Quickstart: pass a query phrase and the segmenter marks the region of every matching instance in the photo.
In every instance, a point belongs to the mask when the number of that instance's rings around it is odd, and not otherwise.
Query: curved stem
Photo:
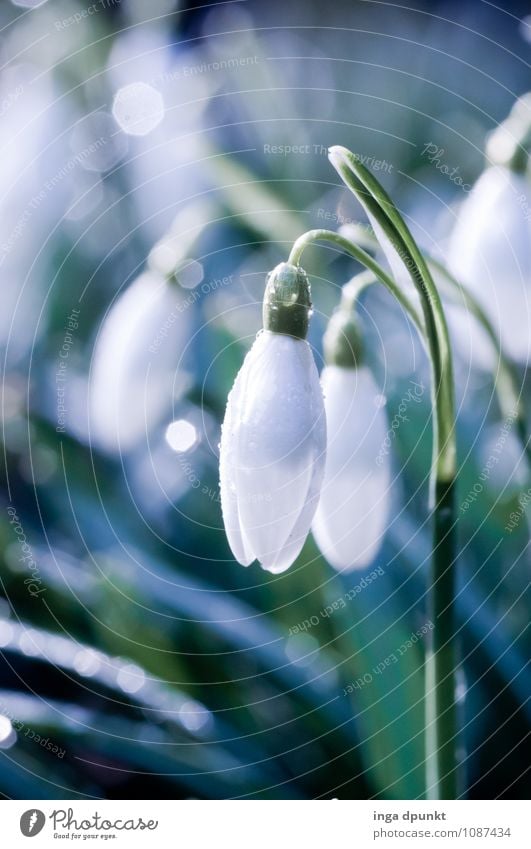
[[[406,267],[420,295],[432,371],[433,451],[430,479],[430,491],[434,528],[431,574],[428,584],[428,615],[434,625],[426,648],[425,671],[426,793],[428,798],[447,799],[457,798],[457,726],[455,688],[454,614],[456,545],[455,534],[455,492],[456,456],[453,369],[447,326],[440,298],[426,262],[398,211],[385,191],[350,151],[336,146],[330,150],[330,159],[342,179],[362,204],[370,218],[376,221]]]
[[[393,279],[368,253],[346,238],[335,232],[323,229],[316,229],[307,232],[297,239],[293,246],[287,262],[298,267],[305,248],[319,241],[324,241],[332,244],[338,248],[354,257],[377,277],[397,300],[416,326],[423,340],[425,339],[422,319],[412,304]]]
[[[376,276],[370,269],[366,269],[360,272],[343,285],[341,293],[341,307],[351,312],[355,310],[357,302],[360,296],[365,290],[378,281]]]
[[[355,195],[372,219],[376,220],[407,269],[420,296],[434,377],[432,391],[439,402],[434,405],[435,420],[438,431],[434,440],[434,457],[440,478],[449,479],[455,475],[455,453],[453,370],[448,331],[440,297],[425,260],[398,211],[382,187],[352,153],[344,148],[336,147],[331,149],[330,159],[343,180]]]
[[[354,242],[364,249],[370,251],[376,251],[380,245],[374,233],[369,232],[368,228],[358,223],[352,222],[348,224],[341,225],[338,232],[346,238],[347,238]]]

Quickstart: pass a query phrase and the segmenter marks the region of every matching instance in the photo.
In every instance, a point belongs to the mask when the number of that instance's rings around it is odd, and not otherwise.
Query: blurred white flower
[[[531,296],[531,198],[528,181],[521,175],[501,166],[492,166],[483,172],[459,211],[448,249],[448,266],[457,278],[465,284],[484,309],[498,333],[504,351],[518,362],[527,363],[530,354]],[[451,310],[455,341],[466,356],[472,354],[477,365],[489,369],[493,367],[493,351],[492,346],[473,318],[465,313]]]
[[[130,198],[137,207],[136,215],[148,240],[159,239],[161,229],[169,227],[175,209],[193,199],[217,198],[203,162],[205,155],[205,114],[211,95],[219,88],[221,74],[201,73],[201,64],[204,60],[204,50],[176,44],[164,27],[123,27],[113,41],[107,64],[108,84],[114,92],[122,91],[116,103],[115,117],[129,137],[130,154],[124,174],[131,191]]]
[[[153,272],[147,272],[140,275],[111,308],[105,319],[96,342],[90,377],[90,413],[91,436],[105,449],[112,451],[129,451],[159,423],[166,410],[170,409],[174,393],[174,377],[188,337],[188,318],[185,310],[181,309],[181,294],[178,286]]]
[[[328,438],[325,475],[319,504],[312,527],[312,532],[320,550],[334,568],[344,571],[365,567],[374,559],[384,535],[389,513],[390,455],[386,449],[387,423],[385,409],[374,400],[379,400],[379,391],[367,367],[345,368],[335,365],[327,365],[322,374],[322,384],[325,398]]]
[[[109,171],[123,158],[127,151],[127,136],[118,129],[111,115],[101,109],[82,117],[76,124],[70,137],[70,146],[81,169],[97,173]]]
[[[281,573],[292,564],[300,552],[310,528],[317,505],[323,475],[326,445],[326,426],[322,393],[314,360],[308,342],[280,333],[262,331],[247,355],[229,396],[220,444],[220,482],[223,516],[229,543],[236,559],[245,567],[257,558],[263,568],[273,573]]]

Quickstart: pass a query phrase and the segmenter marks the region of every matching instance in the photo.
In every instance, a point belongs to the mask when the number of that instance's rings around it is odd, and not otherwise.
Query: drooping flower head
[[[197,284],[197,270],[203,271],[201,265],[190,257],[196,243],[214,212],[213,207],[202,199],[188,205],[178,213],[168,232],[158,241],[150,252],[146,269],[116,299],[106,314],[95,342],[91,371],[89,395],[91,436],[98,446],[111,453],[126,453],[135,449],[149,438],[152,430],[170,413],[176,387],[176,374],[191,336],[192,317],[184,286]]]
[[[448,248],[448,264],[451,271],[466,285],[485,311],[498,333],[502,348],[515,360],[526,365],[531,355],[531,336],[529,329],[531,322],[531,194],[526,171],[531,141],[531,102],[528,94],[517,101],[510,115],[491,136],[487,145],[488,166],[478,179],[459,210]],[[455,340],[465,355],[474,352],[477,364],[489,370],[493,365],[492,348],[474,322],[465,316],[455,316],[452,311]]]
[[[386,449],[387,422],[384,408],[378,403],[379,391],[369,369],[363,362],[360,336],[354,318],[340,308],[332,318],[325,339],[326,364],[321,377],[324,394],[328,436],[325,474],[319,504],[312,527],[313,535],[323,555],[333,567],[341,572],[369,566],[377,553],[384,535],[389,513],[389,491],[391,479],[390,457]]]
[[[115,302],[107,315],[97,339],[91,368],[90,393],[91,435],[98,445],[110,452],[127,452],[148,436],[151,429],[162,417],[171,398],[176,364],[188,338],[187,323],[178,307],[180,299],[179,287],[152,270],[141,274]]]
[[[300,552],[309,531],[317,505],[324,469],[326,442],[326,426],[322,394],[317,371],[306,336],[311,309],[309,281],[302,269],[283,262],[271,272],[268,278],[264,300],[264,326],[246,357],[228,399],[220,446],[220,486],[223,517],[228,540],[235,558],[245,567],[257,558],[263,568],[273,573],[279,573],[289,568]]]

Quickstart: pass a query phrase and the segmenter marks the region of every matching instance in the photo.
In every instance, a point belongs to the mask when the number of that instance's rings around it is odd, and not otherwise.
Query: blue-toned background
[[[372,566],[340,577],[321,558],[311,537],[294,567],[279,577],[234,563],[223,532],[218,489],[218,441],[228,391],[260,325],[265,272],[286,258],[292,241],[307,229],[364,219],[327,160],[327,146],[341,143],[359,152],[402,209],[423,246],[442,256],[458,205],[484,167],[484,140],[531,84],[531,22],[526,23],[527,4],[421,3],[407,9],[393,2],[243,2],[177,4],[172,0],[3,2],[0,7],[0,342],[2,349],[2,491],[0,507],[0,794],[16,798],[415,798],[423,796],[422,641],[386,663],[426,623],[425,580],[430,548],[427,475],[431,450],[428,366],[412,330],[383,290],[368,291],[361,310],[370,363],[392,419],[414,379],[427,388],[394,438],[390,528]],[[530,717],[529,640],[529,529],[526,514],[510,534],[505,527],[531,483],[516,436],[509,427],[500,461],[460,520],[458,620],[463,669],[459,680],[468,793],[471,798],[525,798]],[[461,498],[473,489],[504,426],[489,374],[459,355],[456,362]],[[305,254],[315,297],[310,340],[322,365],[321,339],[341,285],[357,268],[326,247]],[[529,381],[522,367],[517,373],[528,415],[531,399]]]

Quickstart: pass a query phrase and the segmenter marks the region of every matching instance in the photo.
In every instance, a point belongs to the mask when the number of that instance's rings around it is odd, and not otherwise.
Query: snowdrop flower
[[[220,452],[220,486],[223,517],[229,544],[236,559],[245,567],[257,558],[265,570],[278,574],[289,568],[299,554],[309,531],[316,508],[323,476],[326,445],[326,428],[322,393],[311,349],[305,340],[311,308],[309,282],[303,270],[282,262],[269,276],[264,301],[264,326],[246,357],[229,396],[221,437]]]
[[[449,242],[448,263],[450,269],[469,289],[484,309],[498,333],[503,348],[516,362],[527,363],[530,355],[531,291],[531,193],[524,173],[528,156],[523,148],[525,132],[529,133],[530,112],[526,126],[518,115],[525,106],[525,98],[517,102],[512,114],[490,138],[486,153],[492,163],[481,175],[461,207]],[[461,318],[451,321],[457,332],[455,340],[465,354],[475,351],[479,365],[489,368],[493,366],[493,350],[471,317],[461,314]]]
[[[482,306],[499,334],[502,346],[514,360],[525,363],[529,357],[531,310],[531,219],[524,214],[523,202],[531,203],[528,181],[522,176],[500,166],[492,166],[485,170],[462,206],[451,237],[448,255],[449,269],[464,283]],[[492,348],[476,328],[468,329],[474,320],[464,316],[459,323],[460,334],[456,334],[456,342],[469,348],[472,344],[476,351],[479,364],[490,368],[492,364]]]
[[[367,366],[360,364],[360,343],[355,322],[342,310],[338,310],[331,321],[325,337],[326,364],[321,379],[324,393],[328,435],[325,474],[319,504],[312,527],[314,538],[323,555],[335,569],[345,571],[366,567],[374,558],[380,546],[388,520],[391,473],[387,440],[388,426],[384,409],[378,402],[380,393]]]
[[[103,449],[113,452],[126,452],[134,448],[160,421],[171,402],[176,368],[188,337],[188,318],[183,310],[179,309],[181,296],[178,285],[151,271],[140,275],[114,303],[105,319],[97,339],[92,363],[89,389],[91,436]]]
[[[182,288],[192,278],[192,286],[202,278],[195,273],[203,267],[190,258],[205,227],[214,215],[215,206],[202,198],[185,206],[176,216],[169,230],[155,245],[149,254],[146,269],[116,300],[105,317],[96,341],[91,368],[89,395],[91,437],[105,450],[112,452],[129,452],[140,443],[171,409],[171,403],[183,390],[186,379],[184,372],[176,382],[176,372],[191,336],[195,298]]]

